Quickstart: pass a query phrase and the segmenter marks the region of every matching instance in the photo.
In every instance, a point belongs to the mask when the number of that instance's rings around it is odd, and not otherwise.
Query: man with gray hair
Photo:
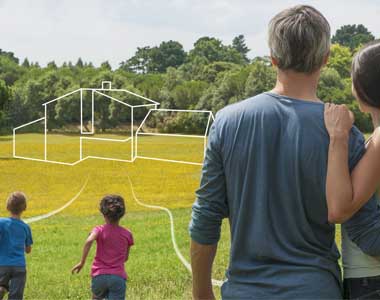
[[[220,229],[223,218],[229,218],[231,238],[230,263],[226,274],[227,280],[222,287],[222,299],[341,299],[341,275],[338,263],[339,255],[335,242],[334,212],[328,212],[325,191],[329,137],[324,124],[324,106],[316,93],[321,70],[328,60],[330,45],[330,26],[324,16],[311,6],[297,6],[282,11],[271,20],[269,28],[269,44],[273,66],[277,66],[277,82],[273,90],[224,108],[218,113],[210,132],[200,186],[194,206],[190,225],[194,299],[214,299],[211,282],[212,266],[220,236]],[[367,248],[372,245],[359,228],[370,227],[379,216],[372,206],[377,201],[373,197],[345,226],[351,237],[360,247]],[[350,153],[349,162],[352,170],[365,151],[363,135],[354,127],[350,139]]]

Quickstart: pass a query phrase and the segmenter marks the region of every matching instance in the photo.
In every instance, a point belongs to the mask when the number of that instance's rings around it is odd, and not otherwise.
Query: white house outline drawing
[[[202,162],[194,162],[182,160],[167,159],[151,156],[146,156],[138,155],[138,136],[162,136],[181,137],[203,139],[203,147],[205,152],[209,130],[212,123],[215,119],[213,113],[207,110],[164,109],[158,109],[160,103],[146,97],[137,94],[125,89],[113,89],[111,81],[103,81],[100,88],[80,88],[42,104],[44,108],[44,117],[35,120],[19,126],[13,129],[13,157],[19,159],[73,166],[83,161],[91,158],[95,159],[125,162],[134,162],[137,158],[151,160],[194,165],[202,165]],[[80,134],[85,136],[79,136],[79,160],[71,163],[56,161],[48,159],[47,138],[48,133],[47,120],[47,109],[48,105],[73,94],[80,92]],[[95,134],[94,125],[94,97],[96,93],[129,108],[131,112],[131,118],[130,123],[131,132],[130,137],[123,139],[116,139],[88,136]],[[208,115],[206,128],[203,135],[192,135],[169,133],[145,133],[142,129],[147,119],[153,112],[169,112],[200,113]],[[35,158],[17,155],[16,135],[18,130],[39,122],[44,122],[44,159]],[[110,157],[90,156],[83,156],[83,140],[93,140],[124,143],[131,140],[131,155],[130,159],[119,159]],[[84,131],[83,108],[83,91],[91,91],[91,131]],[[104,92],[122,92],[127,93],[148,102],[147,104],[132,105],[107,94]],[[134,131],[134,109],[142,107],[150,108],[145,117],[136,131]]]
[[[135,158],[146,159],[151,160],[171,162],[195,165],[202,165],[202,163],[190,162],[189,161],[177,160],[165,159],[157,157],[147,156],[138,155],[138,136],[160,136],[179,137],[194,138],[199,139],[203,139],[203,143],[204,153],[205,154],[207,143],[207,138],[211,124],[214,120],[214,116],[211,111],[201,110],[192,110],[170,109],[155,109],[150,109],[142,122],[138,128],[135,135],[135,151],[136,155]],[[148,118],[153,112],[169,112],[200,113],[208,115],[207,121],[207,125],[203,135],[178,134],[168,133],[146,133],[142,131],[143,126]]]

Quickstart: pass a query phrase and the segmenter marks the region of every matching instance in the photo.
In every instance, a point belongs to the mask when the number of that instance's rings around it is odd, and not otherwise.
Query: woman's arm
[[[346,106],[330,104],[326,104],[324,116],[326,128],[330,136],[330,140],[328,156],[328,163],[326,183],[326,194],[328,210],[328,220],[332,223],[342,223],[353,214],[353,191],[348,162],[349,145],[349,137],[353,122],[353,118]]]
[[[347,163],[348,155],[348,138],[347,131],[350,126],[350,114],[348,110],[345,106],[330,105],[325,106],[325,119],[326,127],[330,135],[330,141],[327,178],[326,187],[326,192],[329,215],[329,221],[333,223],[342,223],[346,221],[362,207],[371,197],[375,193],[380,181],[380,130],[375,131],[372,138],[367,147],[366,153],[356,166],[350,177]]]
[[[352,173],[353,191],[353,199],[354,205],[357,210],[367,202],[376,191],[379,185],[380,181],[380,130],[375,130],[371,139],[368,143],[365,155],[363,157],[359,162],[354,169]]]
[[[97,234],[96,232],[92,232],[87,239],[83,248],[83,251],[81,261],[72,268],[72,274],[77,273],[79,273],[85,264],[88,254],[91,248],[92,244],[96,239],[97,238]]]

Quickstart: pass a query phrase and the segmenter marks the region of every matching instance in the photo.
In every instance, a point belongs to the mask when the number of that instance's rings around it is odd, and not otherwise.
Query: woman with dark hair
[[[349,134],[353,124],[353,114],[344,106],[340,105],[326,104],[325,111],[325,122],[330,138],[326,191],[329,214],[334,215],[334,219],[342,223],[346,221],[366,203],[376,191],[380,184],[380,41],[375,41],[362,48],[354,58],[352,66],[353,93],[358,101],[362,112],[370,114],[374,128],[374,132],[367,142],[365,154],[353,170],[349,170],[348,162]],[[344,274],[345,298],[354,299],[380,299],[380,257],[371,256],[366,254],[351,241],[346,231],[342,228],[342,251]],[[375,238],[380,238],[380,233]]]

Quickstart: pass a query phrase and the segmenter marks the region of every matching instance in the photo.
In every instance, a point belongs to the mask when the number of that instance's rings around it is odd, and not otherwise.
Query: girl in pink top
[[[123,264],[128,260],[130,247],[134,244],[132,233],[119,225],[119,221],[125,215],[125,205],[124,200],[121,196],[115,195],[107,195],[100,201],[100,211],[103,215],[105,220],[105,224],[95,227],[85,242],[81,261],[72,268],[72,273],[79,273],[83,267],[93,242],[96,240],[97,244],[96,255],[93,262],[91,271],[92,283],[92,289],[93,299],[125,300],[127,275]]]

